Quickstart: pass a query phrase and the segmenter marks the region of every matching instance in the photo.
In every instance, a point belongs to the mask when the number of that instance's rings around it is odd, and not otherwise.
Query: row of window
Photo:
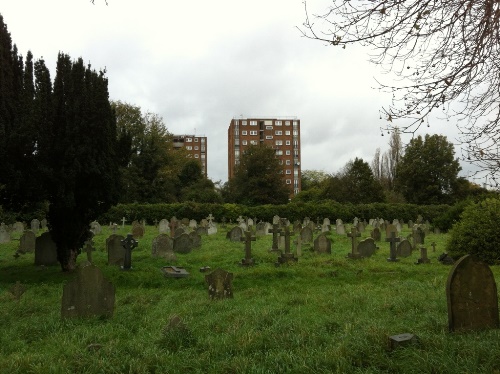
[[[191,146],[186,146],[186,148],[185,146],[186,150],[193,150],[193,147]],[[205,150],[205,146],[201,146],[201,151],[204,152]],[[199,150],[199,147],[198,146],[194,146],[194,150]]]
[[[255,120],[250,120],[249,122],[250,126],[257,126],[257,121]],[[276,126],[282,126],[283,122],[281,121],[275,121],[274,124]],[[247,125],[247,121],[246,120],[242,120],[241,122],[242,126],[246,126]],[[290,126],[291,122],[290,121],[286,121],[284,122],[285,126]],[[293,121],[293,125],[296,126],[298,126],[298,121]],[[266,126],[267,129],[272,129],[272,126]],[[237,122],[236,123],[237,125]]]
[[[185,138],[185,142],[193,142],[193,138],[187,137],[189,138]],[[194,138],[194,142],[199,142],[199,140],[200,138]],[[201,138],[201,142],[201,143],[205,143],[205,138]]]
[[[278,156],[282,156],[283,154],[283,150],[279,149],[277,149],[276,148],[275,153]],[[294,156],[298,158],[299,152],[298,150],[294,150]],[[285,155],[291,155],[291,151],[289,150],[285,150]]]
[[[194,154],[194,158],[198,159],[199,157],[200,159],[200,155],[196,154]],[[205,153],[204,155],[203,153],[201,156],[201,159],[205,159],[206,157]],[[188,154],[187,157],[192,157],[192,155],[190,154]]]

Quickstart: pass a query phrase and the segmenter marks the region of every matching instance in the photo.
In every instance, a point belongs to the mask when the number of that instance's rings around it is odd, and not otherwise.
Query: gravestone
[[[430,259],[428,259],[427,252],[427,248],[426,248],[422,246],[421,248],[420,246],[421,256],[417,261],[416,264],[425,264],[430,263]]]
[[[92,264],[79,268],[76,279],[64,285],[61,305],[61,316],[64,318],[101,316],[108,318],[113,316],[115,300],[115,289],[112,283],[105,279],[101,270]]]
[[[307,225],[301,230],[300,234],[302,241],[303,244],[311,243],[313,239],[313,229]]]
[[[87,257],[87,261],[90,263],[93,263],[92,256],[92,251],[95,251],[94,243],[91,237],[89,239],[85,241],[84,246],[83,244],[82,252],[86,253]]]
[[[168,220],[164,219],[161,219],[158,226],[159,232],[159,234],[168,234],[170,231],[169,223]]]
[[[302,241],[299,235],[295,241],[294,242],[295,246],[296,244],[296,253],[297,257],[300,257],[302,253],[301,254],[301,249]]]
[[[377,242],[381,241],[381,233],[379,228],[377,227],[371,231],[371,238],[372,238]]]
[[[194,230],[199,227],[198,226],[198,225],[196,220],[193,219],[189,221],[189,226],[188,224],[189,228],[190,228]],[[205,227],[207,227],[207,225],[202,226]]]
[[[397,262],[400,260],[398,259],[397,258],[397,252],[396,243],[400,242],[401,239],[398,237],[396,237],[396,232],[392,231],[391,236],[385,239],[385,241],[390,243],[390,256],[387,260],[387,261],[392,262]]]
[[[44,218],[40,221],[41,229],[43,229],[43,230],[47,228],[47,220],[48,219]]]
[[[181,223],[182,227],[186,228],[189,227],[190,219],[186,218],[182,218],[181,221]]]
[[[194,232],[192,232],[188,234],[191,240],[191,244],[192,248],[197,248],[201,247],[201,241],[202,241],[201,237],[198,233],[193,231]]]
[[[169,225],[171,237],[175,237],[175,232],[180,225],[176,217],[174,216],[173,216],[170,221]]]
[[[164,233],[159,235],[153,239],[152,244],[152,257],[161,258],[166,258],[170,256],[169,253],[173,253],[173,240],[168,234]]]
[[[293,231],[295,234],[299,234],[302,229],[302,224],[298,221],[296,221],[293,226]]]
[[[386,234],[386,238],[390,238],[391,236],[391,232],[393,232],[397,234],[398,232],[396,226],[390,224],[386,226],[385,230]]]
[[[168,278],[184,278],[189,277],[190,274],[184,269],[186,268],[171,266],[163,266],[161,270],[165,277]]]
[[[145,230],[143,225],[139,223],[135,224],[133,224],[132,229],[132,236],[134,239],[141,238],[144,236]]]
[[[377,247],[373,238],[367,238],[359,242],[357,250],[361,257],[365,258],[369,258],[370,257],[376,252],[377,248]]]
[[[446,289],[448,312],[448,320],[450,332],[459,331],[470,331],[495,328],[499,328],[499,317],[497,288],[493,274],[489,266],[485,263],[469,255],[465,255],[457,261],[450,272],[447,280]]]
[[[414,241],[414,247],[416,247],[421,244],[424,244],[425,238],[425,233],[421,225],[415,225],[412,230]]]
[[[36,218],[31,221],[31,231],[35,233],[35,235],[37,235],[40,228],[40,221]]]
[[[401,257],[404,258],[408,257],[412,255],[412,246],[410,242],[406,239],[405,239],[401,241],[400,241],[396,248],[397,257]]]
[[[199,226],[201,227],[197,227],[193,232],[200,236],[203,235],[208,235],[209,227],[207,226]]]
[[[113,234],[106,239],[106,248],[108,256],[108,265],[113,265],[122,266],[124,262],[124,249],[121,243],[125,236]]]
[[[339,235],[346,235],[345,227],[343,223],[337,223],[336,226],[336,233]]]
[[[22,234],[24,231],[24,225],[23,223],[18,221],[19,222],[15,222],[13,226],[13,231],[16,233]]]
[[[361,235],[357,230],[357,229],[354,225],[351,229],[351,232],[346,235],[351,238],[351,253],[348,254],[347,258],[356,259],[360,259],[361,255],[359,254],[358,249],[357,238],[361,236]]]
[[[176,238],[186,233],[187,234],[185,229],[182,227],[178,227],[175,231],[174,238]]]
[[[208,287],[209,298],[213,300],[229,298],[233,298],[232,284],[233,274],[226,271],[222,269],[218,268],[211,273],[205,276],[205,282],[207,283]]]
[[[36,238],[35,245],[35,265],[45,265],[43,266],[58,265],[57,254],[57,248],[55,242],[52,240],[50,232],[45,232],[40,236]]]
[[[326,253],[331,254],[331,242],[328,237],[324,234],[320,234],[314,241],[314,251],[319,254],[323,254]]]
[[[275,266],[278,266],[285,263],[296,262],[298,261],[298,257],[297,259],[293,254],[290,249],[290,237],[294,234],[290,232],[289,226],[285,226],[283,235],[285,239],[284,250],[284,251],[278,258],[276,264],[275,262]]]
[[[213,224],[213,222],[210,222],[205,218],[200,221],[200,225],[199,226],[203,227],[207,227]]]
[[[100,224],[96,221],[92,221],[90,225],[90,230],[94,235],[98,235],[101,234],[102,230],[102,228]]]
[[[10,242],[11,238],[11,235],[9,231],[8,232],[8,228],[3,221],[0,225],[0,244]]]
[[[265,222],[258,222],[256,226],[256,230],[255,235],[259,237],[265,236],[267,233],[266,231],[267,227]]]
[[[277,223],[273,224],[273,228],[268,231],[271,232],[273,236],[272,241],[272,246],[270,250],[272,252],[279,252],[278,244],[279,236],[282,230]]]
[[[25,230],[23,234],[20,238],[20,242],[18,251],[21,253],[31,253],[35,251],[36,236],[35,235],[31,230]]]
[[[193,247],[192,245],[192,241],[189,235],[185,233],[184,233],[179,236],[174,238],[174,252],[179,253],[184,253],[182,254],[190,253]]]
[[[240,242],[240,240],[243,234],[243,232],[241,228],[237,226],[235,226],[226,234],[226,238],[230,240],[232,242]]]
[[[208,225],[207,234],[210,235],[208,236],[217,234],[218,230],[217,227],[218,226],[214,223]]]
[[[246,231],[243,236],[240,240],[244,242],[245,242],[245,258],[241,261],[240,265],[243,266],[251,266],[255,265],[255,261],[254,260],[251,256],[251,241],[256,241],[256,237],[252,235],[251,231]]]
[[[122,247],[124,248],[124,259],[123,263],[122,270],[130,270],[132,269],[131,264],[131,254],[132,250],[138,246],[138,241],[135,240],[132,234],[129,233],[125,239],[121,240]]]

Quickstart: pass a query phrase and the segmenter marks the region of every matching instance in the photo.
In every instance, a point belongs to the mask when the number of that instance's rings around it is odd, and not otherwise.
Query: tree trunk
[[[74,249],[68,249],[59,253],[58,254],[58,259],[61,265],[61,268],[63,272],[70,272],[75,270],[76,268],[76,259],[78,255],[78,251]]]

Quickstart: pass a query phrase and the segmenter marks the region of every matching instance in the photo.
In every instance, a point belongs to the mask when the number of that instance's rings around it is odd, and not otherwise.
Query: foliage
[[[397,169],[402,156],[404,153],[403,144],[401,138],[399,129],[396,127],[390,136],[389,143],[389,150],[380,155],[380,148],[377,148],[371,166],[375,179],[378,180],[386,192],[394,192],[395,188],[395,182],[397,178]]]
[[[347,163],[342,171],[331,177],[325,181],[323,193],[324,198],[334,200],[343,203],[349,202],[355,204],[378,202],[384,201],[384,196],[382,188],[380,184],[374,177],[369,165],[361,159],[356,158]]]
[[[404,126],[400,127],[403,132],[413,133],[425,123],[429,126],[429,117],[442,114],[456,121],[461,134],[461,141],[464,146],[464,159],[496,176],[500,168],[498,148],[500,137],[500,111],[498,111],[500,76],[499,54],[500,50],[500,6],[498,2],[489,0],[469,1],[397,1],[393,0],[365,1],[334,0],[328,11],[310,20],[306,10],[306,19],[302,31],[306,37],[344,48],[353,44],[360,44],[370,48],[372,62],[378,65],[386,72],[392,72],[397,83],[380,83],[381,88],[394,94],[392,104],[382,109],[391,129],[396,118],[407,119]]]
[[[408,202],[418,204],[447,204],[452,203],[457,185],[460,168],[458,160],[454,158],[454,151],[453,144],[447,141],[446,137],[441,135],[427,135],[423,138],[419,136],[411,140],[405,149],[405,153],[398,164],[396,186]]]
[[[321,170],[303,170],[301,173],[301,191],[305,191],[309,190],[313,188],[320,188],[323,182],[329,178],[329,174]]]
[[[228,181],[224,189],[224,199],[228,202],[235,202],[247,205],[276,204],[287,203],[291,190],[285,183],[283,177],[283,168],[280,164],[274,150],[266,145],[255,146],[251,145],[243,153],[236,169],[234,177]]]
[[[498,222],[500,222],[500,198],[488,198],[482,201],[468,205],[464,210],[458,222],[452,228],[447,246],[447,250],[450,256],[457,258],[467,254],[474,255],[489,264],[500,264],[500,237],[498,234]]]

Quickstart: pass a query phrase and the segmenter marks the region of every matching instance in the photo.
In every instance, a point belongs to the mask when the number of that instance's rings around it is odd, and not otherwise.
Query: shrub
[[[446,248],[449,255],[455,258],[468,254],[474,255],[484,261],[491,265],[496,264],[500,264],[500,237],[498,234],[498,224],[500,221],[500,198],[490,198],[477,203],[470,204],[464,210],[459,221],[452,228]]]

